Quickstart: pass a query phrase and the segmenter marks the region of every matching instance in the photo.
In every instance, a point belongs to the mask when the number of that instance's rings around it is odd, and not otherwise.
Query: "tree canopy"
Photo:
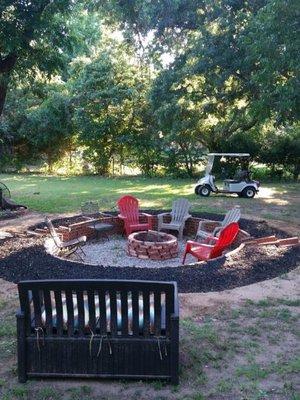
[[[286,169],[297,179],[299,175],[300,51],[300,8],[297,0],[165,0],[149,2],[138,0],[89,1],[43,0],[38,2],[3,0],[0,6],[0,144],[1,163],[3,168],[12,162],[16,165],[32,162],[46,162],[49,170],[67,154],[74,153],[91,172],[109,174],[114,163],[138,168],[146,174],[164,173],[193,176],[204,153],[208,151],[248,151],[258,161],[270,165],[272,169]]]

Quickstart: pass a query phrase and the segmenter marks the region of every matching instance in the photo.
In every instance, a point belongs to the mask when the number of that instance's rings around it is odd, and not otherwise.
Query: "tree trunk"
[[[50,174],[54,173],[53,172],[53,163],[51,159],[51,158],[52,157],[48,158],[47,165],[48,163],[47,172]]]
[[[8,81],[4,80],[1,79],[2,77],[0,79],[0,116],[1,116],[3,111],[6,97],[8,85]]]
[[[53,165],[54,161],[52,151],[51,153],[51,149],[49,149],[46,151],[47,163],[47,172],[50,174],[54,173],[53,172]]]
[[[293,177],[294,181],[298,181],[299,176],[300,172],[300,164],[296,164],[293,171]]]
[[[16,63],[17,59],[17,55],[13,53],[8,55],[5,59],[0,59],[0,117],[2,115],[5,103],[10,76],[11,73]]]
[[[97,174],[100,176],[108,176],[109,174],[109,164],[105,165],[101,164],[103,165],[97,167]]]
[[[185,150],[182,145],[181,147],[184,151],[184,155],[183,153],[184,158],[184,162],[186,171],[189,177],[193,177],[193,163],[190,157],[189,158],[188,150]]]
[[[104,154],[101,157],[101,158],[97,164],[96,165],[97,174],[101,176],[107,176],[109,173],[109,167],[110,157]]]

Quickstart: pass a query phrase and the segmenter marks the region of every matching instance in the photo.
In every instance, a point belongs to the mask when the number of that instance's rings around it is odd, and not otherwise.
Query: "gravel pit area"
[[[185,246],[185,241],[178,242],[179,256],[165,260],[161,260],[141,259],[133,256],[129,256],[126,251],[127,244],[127,240],[118,236],[112,236],[109,241],[105,241],[88,243],[84,247],[85,256],[83,256],[84,262],[88,264],[99,265],[104,265],[108,266],[113,265],[117,267],[121,267],[124,266],[129,267],[152,268],[179,267],[177,266],[181,264],[182,256]],[[190,262],[195,262],[195,258],[191,256],[190,258],[187,257],[186,264]]]

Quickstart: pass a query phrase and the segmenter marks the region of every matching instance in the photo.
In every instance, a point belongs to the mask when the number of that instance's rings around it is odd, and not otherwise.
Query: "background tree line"
[[[219,151],[250,152],[256,161],[269,165],[273,175],[288,172],[297,180],[300,172],[300,73],[300,9],[298,0],[256,0],[249,2],[242,0],[166,0],[147,2],[140,0],[125,0],[101,1],[42,0],[38,2],[3,0],[0,5],[0,163],[2,169],[22,167],[29,164],[46,165],[49,172],[65,162],[66,171],[93,172],[103,175],[111,173],[113,164],[136,167],[147,175],[163,173],[181,176],[193,176],[202,157],[207,151]]]

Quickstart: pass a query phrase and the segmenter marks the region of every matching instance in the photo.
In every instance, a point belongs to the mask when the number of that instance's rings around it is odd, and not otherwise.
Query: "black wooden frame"
[[[19,282],[18,287],[21,308],[17,315],[18,359],[18,377],[20,382],[25,382],[29,378],[57,377],[139,379],[166,379],[174,384],[178,384],[179,320],[177,282],[130,281],[126,280],[42,280]],[[110,318],[107,317],[107,295],[109,299]],[[131,321],[130,330],[128,320],[130,314]],[[127,311],[130,303],[131,314]],[[87,325],[85,318],[89,320]],[[142,312],[140,307],[142,301]]]

